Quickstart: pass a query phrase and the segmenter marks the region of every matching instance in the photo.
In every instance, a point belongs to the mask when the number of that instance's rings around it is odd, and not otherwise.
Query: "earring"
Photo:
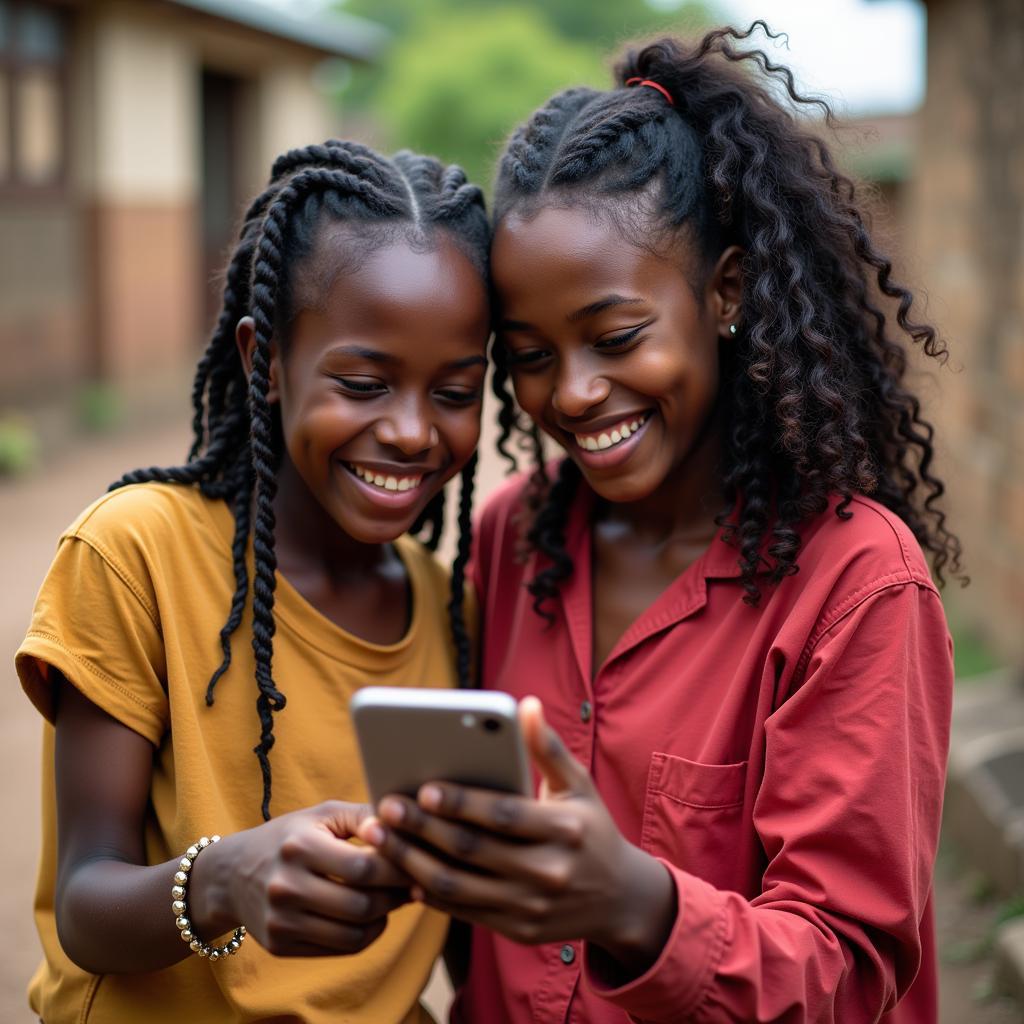
[[[730,335],[735,336],[737,333],[737,324],[733,323],[729,325],[729,331]]]

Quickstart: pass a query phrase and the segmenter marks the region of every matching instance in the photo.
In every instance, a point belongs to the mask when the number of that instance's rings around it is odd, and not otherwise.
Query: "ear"
[[[717,323],[717,331],[720,337],[728,339],[734,336],[735,332],[729,329],[734,325],[738,328],[741,315],[743,291],[742,260],[746,252],[738,246],[733,245],[726,248],[719,257],[709,279],[709,297],[712,304],[711,309]]]
[[[256,345],[255,324],[252,316],[246,316],[239,321],[236,328],[236,343],[247,379],[251,375],[253,353]],[[279,401],[279,387],[280,363],[276,344],[271,340],[270,351],[269,374],[269,384],[267,396],[268,403],[273,404]]]

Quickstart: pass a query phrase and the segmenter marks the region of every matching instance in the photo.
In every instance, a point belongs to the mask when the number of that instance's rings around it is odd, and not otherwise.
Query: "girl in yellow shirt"
[[[287,153],[276,162],[268,188],[252,202],[227,271],[223,309],[193,384],[195,438],[185,466],[130,472],[68,528],[43,586],[16,665],[25,691],[47,719],[44,846],[35,910],[46,957],[30,986],[30,1006],[48,1024],[91,1021],[363,1021],[375,1024],[426,1019],[417,999],[444,938],[445,918],[409,900],[408,880],[371,849],[349,841],[367,810],[347,704],[362,684],[451,685],[468,674],[470,655],[463,611],[463,576],[489,317],[484,270],[488,234],[482,196],[457,168],[406,153],[387,160],[357,144],[332,141]],[[430,553],[442,526],[444,484],[461,472],[460,541],[450,583]]]

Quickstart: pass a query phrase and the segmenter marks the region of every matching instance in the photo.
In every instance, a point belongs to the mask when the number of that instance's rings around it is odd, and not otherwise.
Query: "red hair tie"
[[[652,88],[661,93],[668,102],[670,106],[675,106],[674,101],[668,90],[662,85],[654,81],[638,77],[634,77],[627,80],[624,84],[628,87],[639,86],[644,86]]]

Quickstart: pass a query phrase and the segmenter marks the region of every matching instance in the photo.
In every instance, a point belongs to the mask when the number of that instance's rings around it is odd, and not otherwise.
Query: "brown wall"
[[[122,203],[97,206],[90,215],[94,260],[91,270],[95,289],[93,332],[101,342],[100,375],[114,382],[126,382],[155,375],[193,361],[199,347],[201,294],[198,285],[195,254],[198,250],[194,205],[145,205]]]
[[[68,202],[48,198],[32,202],[25,200],[0,200],[0,352],[3,356],[0,372],[0,405],[41,398],[52,392],[61,393],[82,376],[89,355],[81,346],[80,325],[86,313],[86,293],[82,279],[83,245],[80,221]]]
[[[972,586],[954,605],[1008,660],[1024,663],[1024,5],[1018,0],[937,0],[928,4],[928,78],[910,220],[910,242],[931,297],[929,311],[953,349],[952,371],[941,374],[941,401],[932,404],[944,448],[941,470],[948,480],[953,525],[963,538]]]

